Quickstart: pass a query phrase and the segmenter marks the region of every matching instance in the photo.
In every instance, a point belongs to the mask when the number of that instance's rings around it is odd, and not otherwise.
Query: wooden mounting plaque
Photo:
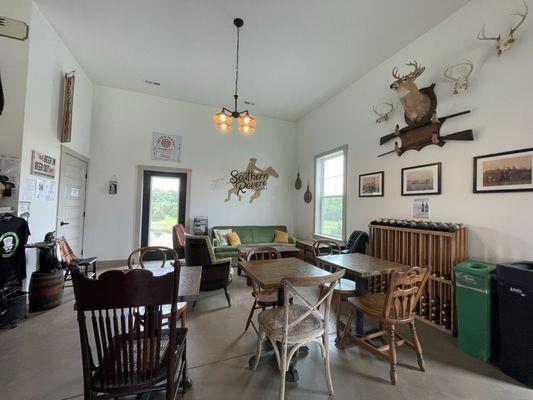
[[[28,25],[21,21],[5,17],[0,17],[0,36],[3,36],[19,40],[26,40],[28,37]]]

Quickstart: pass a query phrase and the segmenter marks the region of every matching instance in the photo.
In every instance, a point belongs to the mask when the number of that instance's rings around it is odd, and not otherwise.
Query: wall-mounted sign
[[[430,214],[429,199],[427,198],[424,198],[420,199],[415,199],[413,203],[413,217],[419,219],[428,219],[430,218]]]
[[[56,166],[56,159],[52,157],[35,150],[33,150],[32,155],[31,174],[44,176],[50,178],[55,178]]]
[[[245,171],[232,170],[230,173],[230,181],[232,188],[228,190],[227,198],[225,200],[227,203],[230,199],[232,194],[236,195],[239,201],[241,201],[241,194],[247,193],[249,191],[254,191],[250,199],[250,203],[261,195],[262,191],[266,189],[269,177],[274,177],[276,178],[280,175],[270,166],[265,169],[261,169],[256,166],[257,158],[251,158]]]
[[[63,119],[63,125],[61,135],[61,142],[66,143],[71,141],[72,120],[74,91],[75,76],[75,72],[73,71],[66,74],[64,80]]]
[[[21,40],[26,40],[28,37],[28,26],[25,22],[5,17],[0,17],[0,35],[11,38]]]
[[[177,162],[181,162],[182,136],[176,135],[170,135],[154,132],[152,139],[152,160],[169,161]]]
[[[118,180],[116,176],[117,175],[113,175],[108,183],[108,193],[111,195],[116,195],[118,191]]]

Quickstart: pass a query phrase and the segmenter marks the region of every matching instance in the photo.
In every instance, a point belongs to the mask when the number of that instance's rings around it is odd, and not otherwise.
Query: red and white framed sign
[[[73,110],[74,89],[75,79],[75,71],[65,74],[64,87],[64,95],[63,118],[63,123],[61,135],[61,142],[66,143],[71,141],[72,120]]]
[[[181,162],[181,156],[182,136],[176,135],[171,135],[160,133],[154,132],[152,139],[152,160],[170,161],[177,162]]]

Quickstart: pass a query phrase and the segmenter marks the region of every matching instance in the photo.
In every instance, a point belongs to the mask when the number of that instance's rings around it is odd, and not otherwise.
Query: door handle
[[[69,225],[69,224],[70,223],[66,222],[61,221],[60,224],[60,226]]]

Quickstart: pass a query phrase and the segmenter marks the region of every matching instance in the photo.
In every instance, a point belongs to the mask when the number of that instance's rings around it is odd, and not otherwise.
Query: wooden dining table
[[[359,297],[368,293],[368,278],[389,273],[394,270],[404,271],[410,268],[409,266],[402,264],[385,260],[359,253],[346,253],[344,254],[336,254],[320,256],[318,258],[323,264],[327,264],[335,270],[342,269],[346,270],[346,276],[352,276],[356,283],[355,295]],[[362,336],[369,333],[365,329],[364,314],[357,309],[355,321],[355,334]],[[336,342],[340,343],[341,337],[337,337]],[[341,320],[341,326],[345,324]]]
[[[278,304],[283,307],[284,301],[284,291],[282,281],[287,278],[306,277],[318,277],[331,275],[329,272],[296,258],[283,258],[279,259],[251,261],[240,261],[239,265],[256,284],[261,288],[267,290],[277,289],[278,298]],[[288,381],[297,382],[299,378],[296,368],[296,357],[293,357],[287,376]],[[277,362],[275,353],[272,349],[269,351],[263,351],[261,355],[260,362],[272,361]],[[299,349],[298,356],[306,356],[309,350],[306,346],[303,346]],[[249,366],[255,365],[256,356],[254,355],[249,360]]]

